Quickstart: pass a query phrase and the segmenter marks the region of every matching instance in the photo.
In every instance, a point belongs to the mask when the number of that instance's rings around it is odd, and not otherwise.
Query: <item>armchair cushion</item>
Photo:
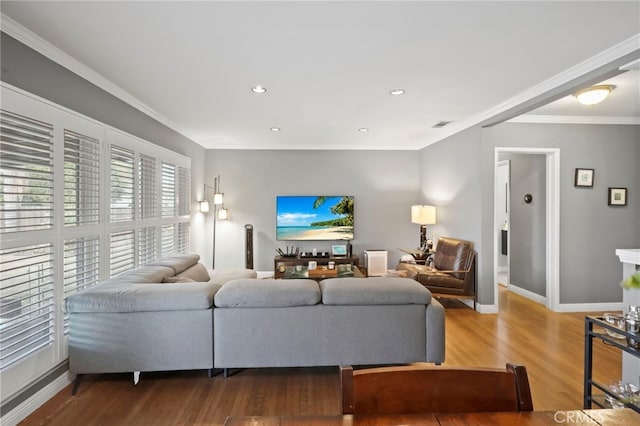
[[[434,258],[434,268],[442,271],[446,270],[451,271],[461,271],[452,273],[453,276],[460,279],[464,279],[464,273],[469,270],[471,263],[471,259],[473,252],[473,244],[469,241],[459,240],[447,237],[442,237],[438,240],[437,249]]]

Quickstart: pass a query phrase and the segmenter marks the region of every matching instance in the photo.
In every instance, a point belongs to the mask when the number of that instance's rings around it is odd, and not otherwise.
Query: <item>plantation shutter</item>
[[[182,167],[178,167],[177,194],[177,212],[179,216],[190,215],[190,170],[186,168]]]
[[[111,147],[111,197],[110,214],[111,222],[134,221],[134,152],[130,150],[113,145]]]
[[[53,126],[49,124],[3,110],[0,110],[0,193],[2,197],[0,208],[0,233],[49,229],[53,228]]]
[[[99,239],[97,236],[81,238],[65,241],[64,246],[64,279],[63,290],[65,299],[69,295],[98,284],[99,280]],[[68,333],[68,314],[66,314],[64,320],[64,334]]]
[[[162,165],[162,218],[175,216],[176,210],[176,202],[175,185],[176,181],[175,170],[175,166],[171,164],[163,162]]]
[[[176,243],[177,247],[177,252],[184,254],[189,252],[190,248],[190,223],[184,222],[178,224]]]
[[[110,276],[112,277],[128,270],[134,269],[135,265],[134,248],[134,233],[132,230],[122,232],[112,233],[110,236]]]
[[[152,261],[156,259],[157,253],[157,227],[147,227],[139,229],[138,233],[139,241],[138,245],[139,247],[138,252],[139,260],[139,264],[143,265]]]
[[[100,193],[99,189],[100,185],[99,171],[100,165],[100,141],[65,129],[64,134],[64,221],[66,226],[73,226],[99,223],[100,204],[99,199]]]
[[[139,219],[147,219],[157,217],[157,174],[156,159],[147,155],[141,154],[139,160]]]
[[[175,240],[175,223],[174,224],[162,226],[161,235],[161,255],[166,256],[170,254],[175,253],[176,249]]]
[[[12,249],[0,250],[0,369],[3,369],[31,353],[36,351],[48,345],[54,341],[53,289],[54,281],[54,267],[53,244],[42,244]]]

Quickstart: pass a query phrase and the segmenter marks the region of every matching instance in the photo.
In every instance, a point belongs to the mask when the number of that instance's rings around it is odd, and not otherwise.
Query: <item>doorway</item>
[[[544,223],[544,265],[545,296],[537,298],[538,302],[543,303],[550,310],[557,310],[559,303],[559,174],[560,154],[559,149],[531,148],[496,147],[494,151],[494,219],[493,223],[494,235],[494,303],[497,311],[499,308],[499,292],[500,272],[505,270],[499,266],[506,260],[500,258],[502,251],[502,230],[505,223],[504,206],[505,182],[501,177],[504,172],[504,163],[500,163],[506,154],[543,154],[545,167],[544,178]],[[507,228],[510,228],[511,216],[511,209],[507,207]],[[507,253],[509,253],[511,237],[507,231]],[[511,278],[511,271],[507,269],[507,286]],[[507,186],[506,196],[509,200],[511,185]],[[507,254],[506,265],[510,263],[509,255]]]

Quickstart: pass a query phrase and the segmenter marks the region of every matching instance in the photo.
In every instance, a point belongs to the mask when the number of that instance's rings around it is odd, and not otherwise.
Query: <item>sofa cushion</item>
[[[183,254],[181,255],[176,255],[170,256],[155,260],[146,264],[146,265],[151,266],[164,266],[172,268],[174,271],[174,275],[180,273],[190,267],[196,264],[199,260],[200,256],[196,254]]]
[[[210,282],[214,282],[220,284],[224,284],[231,280],[238,279],[257,279],[257,271],[250,269],[211,269],[207,271],[210,277]]]
[[[66,297],[66,311],[70,313],[85,312],[142,312],[196,310],[206,310],[212,307],[215,293],[220,289],[220,285],[212,283],[175,283],[139,284],[115,282],[102,284]]]
[[[197,263],[185,270],[177,274],[177,277],[189,278],[197,282],[208,282],[210,279],[210,277],[206,267],[201,263]]]
[[[110,279],[109,282],[134,283],[161,283],[164,278],[170,276],[174,276],[174,271],[172,268],[163,266],[142,266],[142,267],[127,271]]]
[[[284,279],[280,280],[272,279],[259,280],[253,279],[237,279],[227,282],[215,295],[215,306],[221,308],[264,308],[283,307],[317,305],[321,299],[319,286],[315,281],[306,279]]]
[[[322,295],[322,303],[326,305],[378,305],[429,304],[431,300],[431,292],[414,280],[408,278],[384,277],[370,277],[368,278],[334,278],[323,280],[320,284]]]
[[[174,276],[170,277],[167,277],[163,278],[162,282],[165,283],[184,283],[197,282],[194,280],[189,278],[178,276]]]

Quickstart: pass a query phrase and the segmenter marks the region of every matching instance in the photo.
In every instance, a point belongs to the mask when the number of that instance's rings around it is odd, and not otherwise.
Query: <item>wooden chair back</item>
[[[526,367],[507,363],[506,369],[483,369],[434,367],[428,366],[405,366],[361,369],[354,371],[351,366],[340,366],[341,378],[342,414],[398,414],[421,413],[477,412],[490,411],[532,411],[533,407]]]

